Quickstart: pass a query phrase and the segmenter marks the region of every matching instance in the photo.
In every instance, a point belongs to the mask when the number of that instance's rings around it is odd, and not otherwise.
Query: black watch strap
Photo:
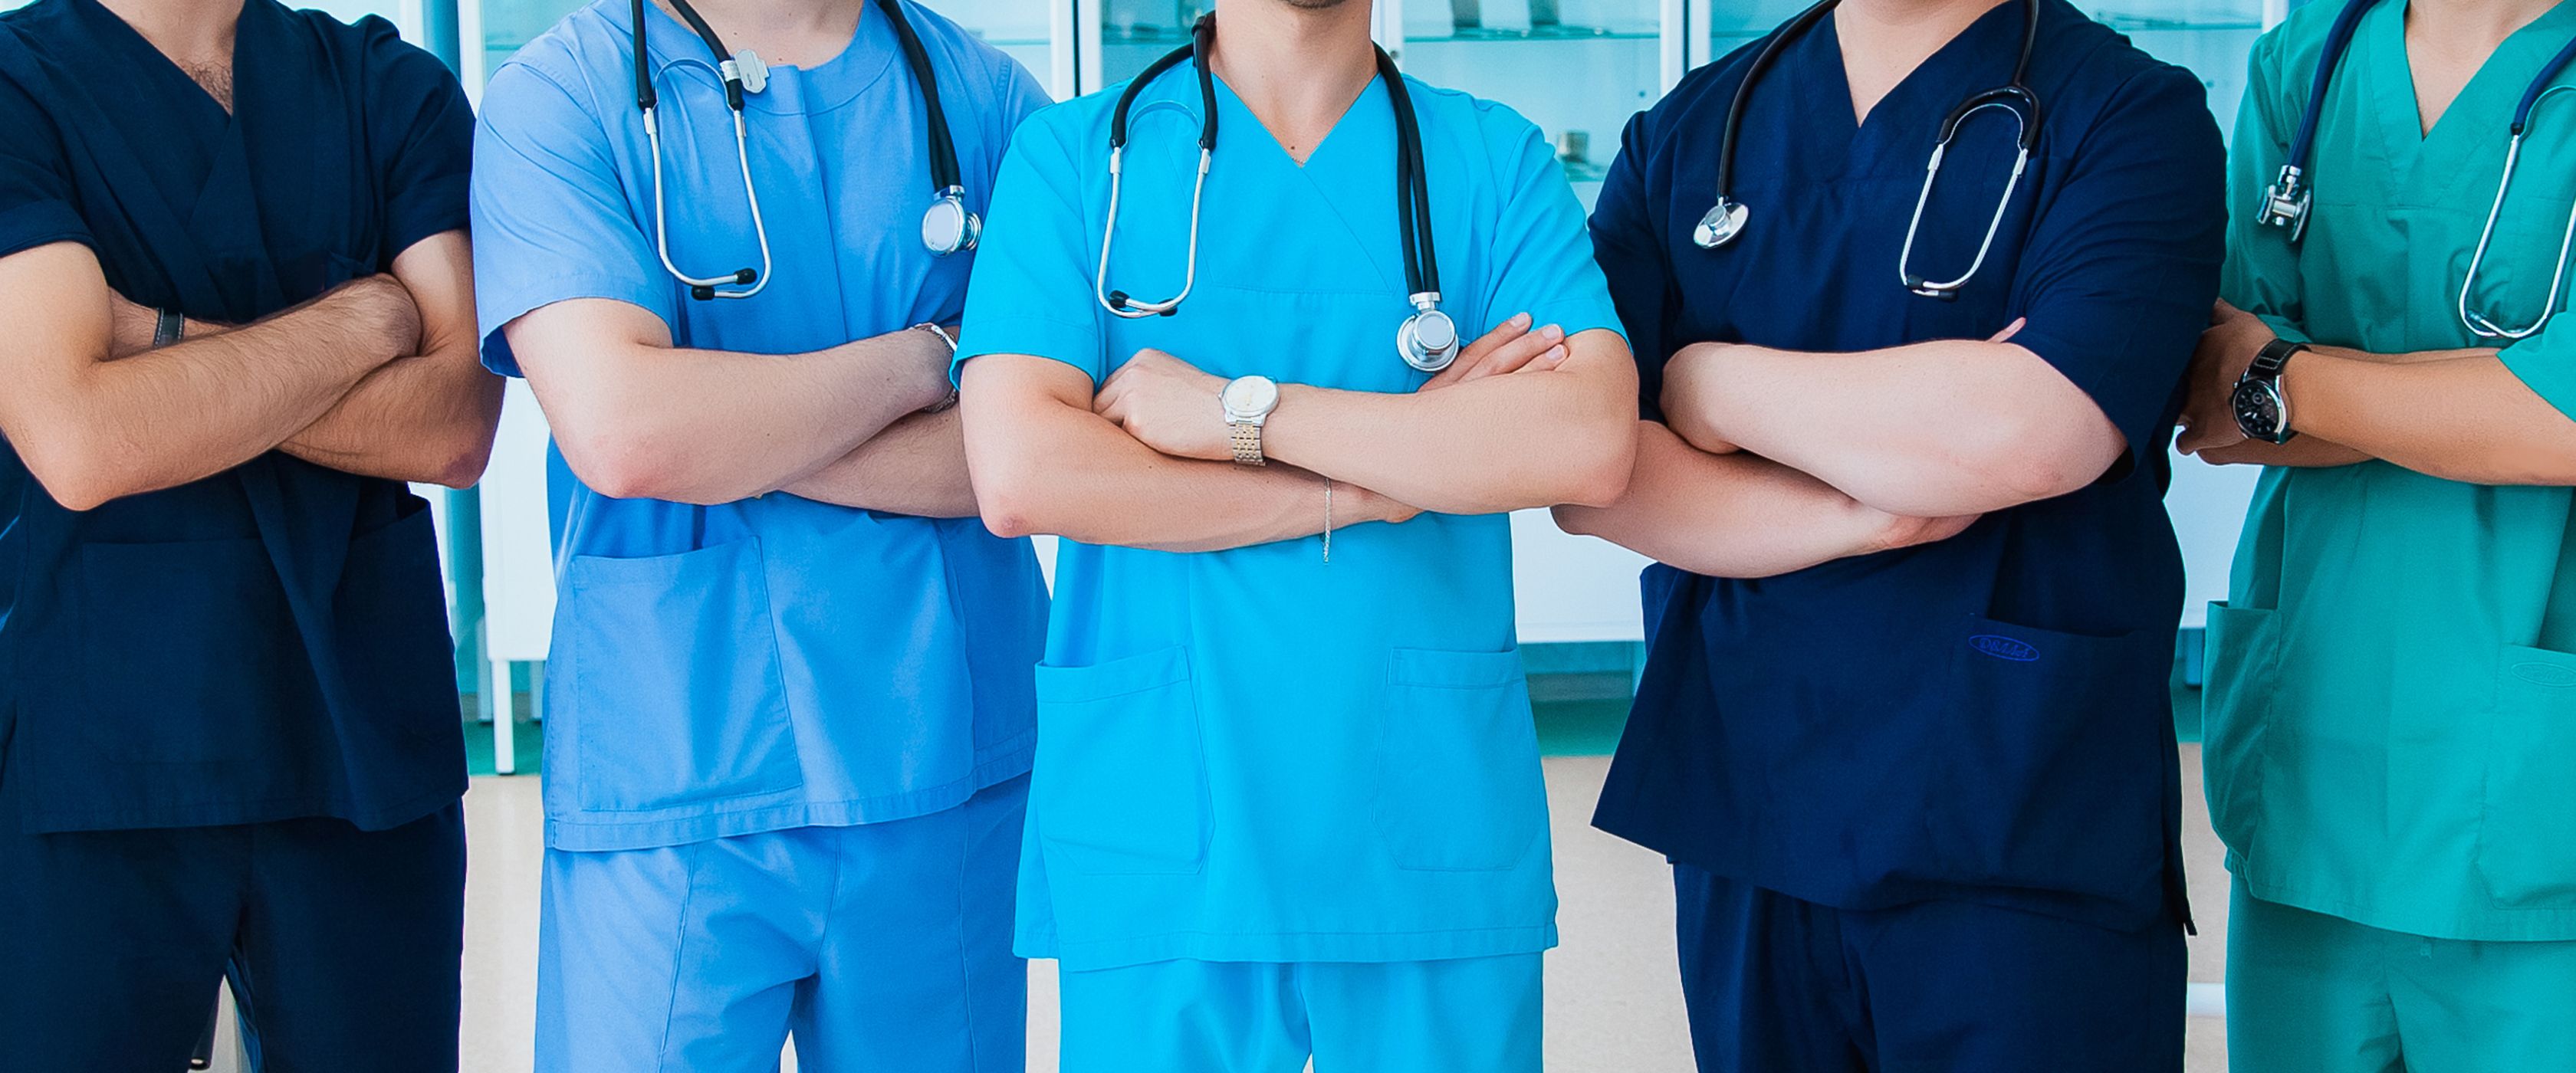
[[[184,317],[177,311],[164,308],[156,311],[156,321],[153,342],[153,348],[165,347],[178,343],[183,337],[185,324]]]
[[[2246,376],[2277,383],[2287,361],[2291,355],[2311,349],[2305,343],[2276,338],[2260,349],[2247,370]]]

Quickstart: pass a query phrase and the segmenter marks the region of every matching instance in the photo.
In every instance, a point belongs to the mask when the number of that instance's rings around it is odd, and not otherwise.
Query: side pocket
[[[2506,646],[2497,667],[2497,699],[2491,718],[2484,811],[2476,863],[2491,896],[2501,907],[2517,909],[2576,909],[2576,654],[2522,646]]]
[[[645,811],[695,803],[737,800],[794,791],[802,783],[758,543],[747,539],[671,555],[637,558],[574,557],[565,571],[563,624],[569,627],[578,677],[569,690],[574,728],[581,807],[609,811]]]
[[[1174,647],[1090,666],[1073,667],[1037,666],[1035,681],[1039,730],[1031,793],[1050,870],[1089,875],[1190,874],[1201,868],[1210,834],[1207,776],[1187,648]]]
[[[1476,871],[1509,869],[1521,863],[1545,835],[1547,823],[1544,785],[1523,666],[1518,652],[1466,652],[1399,649],[1391,653],[1378,773],[1377,826],[1398,866],[1409,870]]]
[[[261,540],[250,538],[166,543],[89,544],[79,549],[81,643],[78,669],[84,701],[78,720],[91,743],[116,759],[158,763],[225,761],[267,746],[275,722],[320,703],[309,672],[310,659],[295,633],[282,584]]]
[[[353,540],[332,609],[338,652],[342,657],[339,685],[374,725],[400,737],[437,739],[454,735],[461,724],[454,668],[454,643],[448,628],[434,534],[427,502],[408,496],[403,516]]]
[[[2203,780],[2214,828],[2228,848],[2246,854],[2255,836],[2254,818],[2263,787],[2268,720],[2277,687],[2277,611],[2234,607],[2219,601],[2208,608],[2203,691]]]

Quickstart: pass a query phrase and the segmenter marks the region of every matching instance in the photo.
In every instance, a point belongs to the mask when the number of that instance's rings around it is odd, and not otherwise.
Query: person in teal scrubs
[[[2235,881],[2227,967],[2231,1063],[2240,1073],[2564,1070],[2576,1057],[2576,794],[2576,458],[2576,331],[2558,275],[2576,190],[2576,95],[2565,59],[2576,40],[2576,7],[2541,1],[2360,0],[2310,5],[2258,42],[2233,148],[2230,253],[2221,309],[2196,358],[2182,446],[2213,463],[2266,465],[2237,553],[2228,600],[2210,608],[2205,707],[2206,790]],[[2313,104],[2313,144],[2276,214],[2274,191]],[[2500,206],[2496,195],[2517,133],[2516,166]]]
[[[1513,617],[1508,509],[1616,497],[1632,466],[1635,374],[1572,192],[1537,128],[1506,108],[1401,78],[1371,44],[1366,2],[1227,0],[1184,49],[1138,82],[1041,111],[1019,130],[1005,162],[968,303],[960,357],[968,458],[985,522],[1001,534],[1060,533],[1054,612],[1037,683],[1039,735],[1018,901],[1020,952],[1061,960],[1063,1068],[1071,1073],[1296,1073],[1515,1073],[1539,1070],[1541,952],[1556,942],[1546,803]],[[1484,336],[1456,350],[1425,306]]]

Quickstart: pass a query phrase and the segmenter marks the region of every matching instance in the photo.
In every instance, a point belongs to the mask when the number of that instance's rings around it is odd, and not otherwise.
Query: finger
[[[1526,363],[1524,368],[1534,371],[1547,371],[1556,369],[1570,357],[1570,349],[1560,343],[1552,346]]]
[[[1560,350],[1564,334],[1562,328],[1552,324],[1527,333],[1498,347],[1465,376],[1467,380],[1508,374],[1528,366],[1555,350]]]
[[[1495,349],[1527,333],[1532,317],[1524,311],[1508,318],[1467,346],[1458,357],[1461,363],[1473,364]]]
[[[1991,343],[2002,343],[2012,339],[2027,323],[2026,318],[2016,318],[2003,329],[1987,341]]]

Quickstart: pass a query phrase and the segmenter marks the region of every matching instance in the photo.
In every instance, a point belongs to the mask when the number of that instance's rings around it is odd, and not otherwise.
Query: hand
[[[1095,396],[1094,410],[1142,443],[1168,456],[1223,462],[1233,458],[1230,433],[1220,395],[1226,381],[1159,350],[1142,349],[1102,384]]]
[[[1886,551],[1938,542],[1956,536],[1979,520],[1982,515],[1969,515],[1935,518],[1915,518],[1890,514],[1863,507],[1875,515],[1875,534],[1871,544],[1871,551]]]
[[[1421,514],[1419,509],[1369,489],[1347,483],[1335,482],[1334,490],[1336,526],[1376,521],[1399,525]]]
[[[1524,370],[1542,371],[1556,369],[1570,353],[1563,344],[1564,332],[1559,325],[1551,324],[1532,330],[1530,313],[1513,315],[1465,348],[1449,367],[1430,379],[1418,390],[1427,391]]]
[[[339,304],[356,318],[366,337],[379,342],[386,361],[419,353],[423,324],[415,299],[407,287],[389,273],[378,273],[353,279],[325,293],[319,301]]]
[[[1729,344],[1699,343],[1684,347],[1669,360],[1663,370],[1663,389],[1659,400],[1664,413],[1664,424],[1689,445],[1705,453],[1716,455],[1736,453],[1741,448],[1717,430],[1690,400],[1699,392],[1697,381]]]
[[[2222,448],[2247,441],[2234,417],[2233,390],[2258,352],[2278,337],[2265,322],[2222,301],[2216,304],[2211,327],[2203,332],[2186,375],[2187,399],[2179,421],[2184,431],[2175,446],[2188,454]]]

